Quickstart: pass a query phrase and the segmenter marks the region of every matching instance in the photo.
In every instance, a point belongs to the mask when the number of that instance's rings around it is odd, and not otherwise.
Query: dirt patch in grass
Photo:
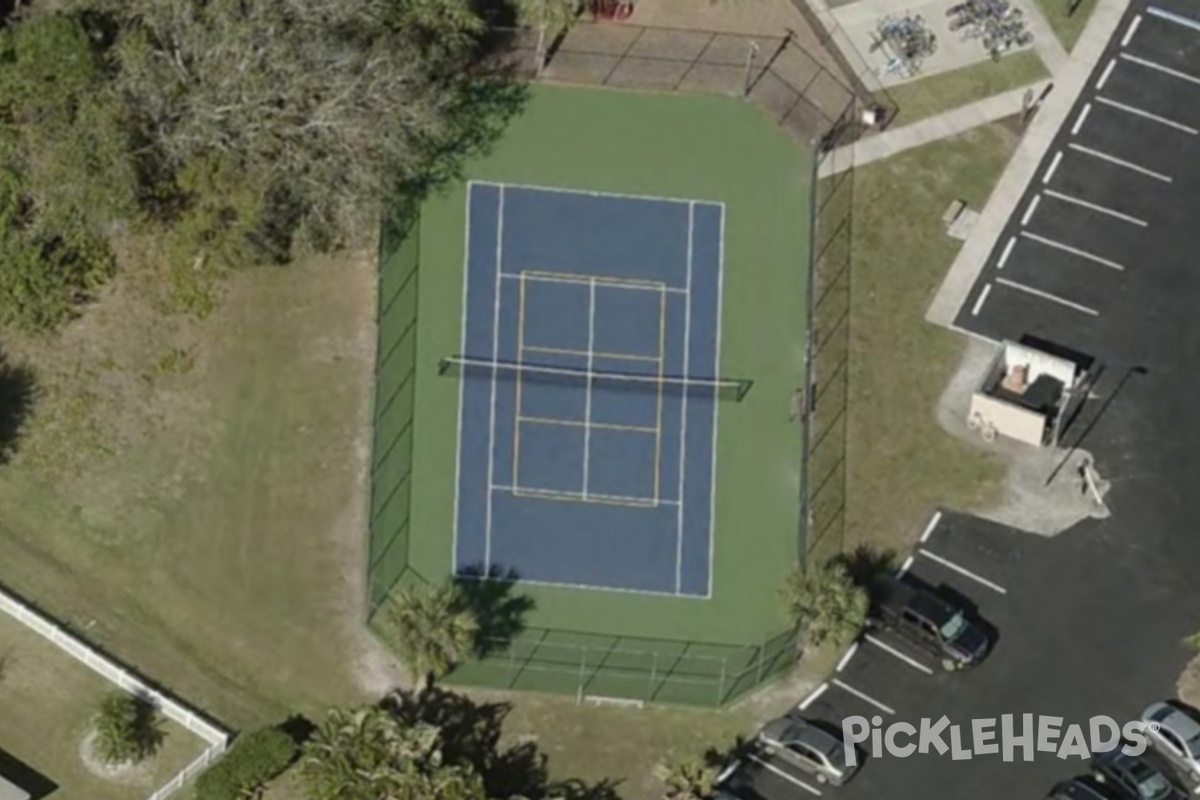
[[[999,461],[945,433],[936,422],[936,404],[959,363],[964,345],[959,336],[925,322],[923,313],[960,246],[942,230],[941,215],[953,199],[964,199],[971,208],[982,208],[1018,140],[1005,124],[992,124],[857,170],[854,178],[851,250],[848,384],[846,548],[866,543],[886,550],[906,550],[935,507],[972,508],[996,501],[1004,473]]]
[[[0,468],[0,579],[81,629],[99,642],[232,726],[254,725],[375,693],[387,683],[387,659],[361,625],[367,433],[374,339],[374,253],[364,252],[336,258],[310,258],[287,267],[245,270],[227,277],[215,312],[202,321],[165,310],[162,270],[132,265],[81,318],[50,339],[0,334],[0,353],[34,371],[37,397],[12,461]]]

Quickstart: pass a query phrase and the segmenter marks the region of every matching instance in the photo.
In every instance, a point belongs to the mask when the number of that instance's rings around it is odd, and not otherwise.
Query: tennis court
[[[747,383],[719,378],[723,204],[703,200],[646,197],[474,181],[467,190],[466,274],[461,352],[441,362],[461,378],[454,558],[456,574],[511,575],[527,582],[702,597],[711,595],[716,448],[720,400],[744,395]]]

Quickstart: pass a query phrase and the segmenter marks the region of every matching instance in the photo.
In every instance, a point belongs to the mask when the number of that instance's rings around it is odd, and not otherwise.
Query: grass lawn
[[[1073,49],[1097,4],[1098,0],[1037,0],[1037,4],[1057,37],[1068,52]]]
[[[0,580],[229,726],[240,728],[360,698],[352,670],[361,647],[362,478],[370,368],[374,259],[366,255],[241,272],[230,277],[216,313],[199,323],[157,310],[162,277],[133,266],[77,321],[60,334],[43,340],[0,334],[0,352],[36,371],[37,392],[16,457],[0,470]]]
[[[58,786],[53,797],[122,800],[149,795],[202,753],[206,743],[174,722],[164,720],[165,741],[158,755],[118,778],[102,778],[89,771],[80,757],[80,744],[91,728],[91,721],[103,697],[117,688],[5,614],[0,614],[0,751],[4,751]]]
[[[994,95],[1025,86],[1049,77],[1049,72],[1036,52],[1025,50],[1002,58],[999,62],[985,61],[899,85],[889,90],[890,98],[898,105],[899,111],[891,126],[902,126]]]
[[[960,245],[942,231],[941,215],[952,200],[962,198],[971,208],[981,209],[1016,145],[1018,136],[1002,121],[857,169],[853,195],[854,223],[851,253],[847,467],[847,547],[865,543],[884,549],[907,549],[936,505],[965,509],[995,496],[1003,473],[999,462],[945,433],[935,421],[935,405],[964,348],[961,336],[925,322],[924,313]]]

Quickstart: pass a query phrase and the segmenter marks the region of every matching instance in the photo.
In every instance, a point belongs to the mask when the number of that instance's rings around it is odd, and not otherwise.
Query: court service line
[[[721,404],[714,401],[711,445],[710,500],[708,537],[709,541],[709,571],[708,580],[710,592],[713,579],[713,566],[715,562],[715,513],[717,478],[717,458],[718,424]],[[722,321],[724,261],[725,211],[722,206],[720,217],[718,235],[718,264],[715,343],[714,364],[714,374],[721,374],[720,365],[722,337]]]
[[[588,286],[594,279],[605,288],[639,291],[658,292],[662,291],[681,294],[686,292],[684,288],[670,286],[660,282],[639,281],[632,279],[622,279],[566,273],[553,273],[533,271],[523,271],[518,273],[508,272],[501,273],[501,277],[508,280],[525,280],[543,283],[552,283]]]
[[[1002,269],[1005,265],[1017,241],[1017,236],[1014,235],[1010,238],[1005,247],[997,264],[997,269]]]
[[[680,502],[678,507],[676,531],[676,592],[680,591],[682,580],[684,506],[682,502],[685,490],[688,391],[682,392],[681,406],[678,495]],[[689,375],[691,308],[691,295],[694,236],[694,204],[688,204],[688,238],[686,252],[687,263],[686,284],[688,295],[685,301],[683,371],[683,375]]]
[[[1047,189],[1044,194],[1053,198],[1085,208],[1143,227],[1148,227],[1149,223],[1141,219],[1107,207],[1077,198],[1067,194]]]
[[[1041,194],[1035,194],[1029,204],[1026,211],[1021,220],[1021,226],[1027,225],[1040,202]]]
[[[588,324],[588,343],[587,372],[589,376],[585,385],[585,423],[582,474],[582,494],[585,501],[588,496],[588,489],[590,454],[592,390],[592,381],[590,377],[593,373],[594,359],[596,293],[596,284],[593,279],[589,289]]]
[[[984,287],[977,299],[972,310],[972,316],[978,316],[992,288],[992,284],[988,283]]]
[[[1129,44],[1142,21],[1142,15],[1138,14],[1133,19],[1127,29],[1121,41],[1121,47],[1128,47]]]
[[[576,427],[585,428],[589,426],[586,421],[519,415],[515,418],[518,423],[531,423],[565,427]],[[658,430],[654,427],[648,426],[606,423],[592,421],[589,425],[592,429],[621,431],[650,434],[656,434]]]
[[[1073,143],[1069,143],[1068,147],[1096,158],[1154,178],[1167,183],[1173,183],[1172,177],[1098,150]]]
[[[1071,130],[1071,135],[1077,135],[1082,128],[1083,125],[1091,110],[1091,103],[1087,101],[1077,118]]]
[[[492,352],[494,363],[492,373],[490,405],[489,438],[488,481],[489,487],[494,483],[496,436],[496,411],[499,377],[499,336],[501,301],[501,274],[503,262],[504,188],[500,187],[498,194],[497,217],[497,230],[493,318],[493,339]],[[492,492],[488,491],[485,508],[485,548],[483,564],[485,575],[491,564],[491,550],[493,507]]]
[[[1060,150],[1055,155],[1051,163],[1043,177],[1043,183],[1045,184],[1049,183],[1060,163],[1064,153]]]
[[[932,669],[870,634],[864,634],[864,639],[887,652],[916,669],[926,674],[934,674]]]
[[[1027,231],[1022,231],[1021,236],[1067,253],[1078,256],[1119,271],[1124,271],[1125,267],[1121,264],[1088,251]]]
[[[489,487],[492,492],[503,492],[514,496],[554,500],[561,500],[604,505],[617,505],[644,508],[654,508],[660,505],[675,506],[680,505],[680,501],[607,494],[592,492],[585,498],[581,493],[504,484],[494,484]]]
[[[997,278],[996,282],[1014,289],[1039,297],[1092,316],[1099,316],[1099,311],[1042,290],[1004,278]]]
[[[601,351],[594,351],[593,355],[598,358],[604,358],[616,360],[644,361],[654,363],[661,363],[662,357]],[[585,357],[589,355],[588,351],[568,348],[561,348],[537,345],[522,345],[523,350],[528,351],[552,354]]]
[[[1200,85],[1200,77],[1187,73],[1172,68],[1141,57],[1125,53],[1121,53],[1120,58],[1170,76],[1198,85]]]
[[[1200,134],[1200,130],[1167,118],[1109,98],[1098,95],[1094,97],[1097,102],[1170,127],[1194,135]]]
[[[891,707],[872,697],[864,692],[849,685],[837,678],[833,678],[830,682],[849,693],[870,704],[887,714],[895,715],[896,711]]]
[[[1149,14],[1185,27],[1200,31],[1200,22],[1156,6],[1149,6],[1146,10]]]
[[[1117,62],[1116,58],[1114,56],[1109,62],[1097,83],[1096,90],[1102,90],[1114,69]]]
[[[1000,594],[1007,594],[1007,590],[1003,587],[941,556],[922,548],[916,552],[921,555],[987,587]]]
[[[463,443],[463,432],[465,411],[464,402],[466,381],[460,381],[458,397],[459,409],[456,434],[456,453],[454,506],[452,522],[452,555],[453,573],[458,574],[458,552],[457,547],[459,520],[459,513]],[[468,185],[466,201],[464,233],[463,278],[461,305],[460,352],[466,352],[469,295],[468,288],[470,284],[471,202],[472,191]],[[500,272],[500,265],[496,264],[496,271]]]
[[[747,757],[769,771],[783,778],[789,782],[817,796],[821,796],[822,793],[817,789],[813,787],[758,756],[750,753]]]

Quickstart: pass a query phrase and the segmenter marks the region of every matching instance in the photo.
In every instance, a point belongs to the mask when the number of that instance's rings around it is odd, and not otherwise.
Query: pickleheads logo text
[[[1019,751],[1023,760],[1032,761],[1036,752],[1055,754],[1059,759],[1077,758],[1086,759],[1095,753],[1119,748],[1127,755],[1140,755],[1147,747],[1146,731],[1156,729],[1158,724],[1131,721],[1122,726],[1109,716],[1092,716],[1085,725],[1073,724],[1063,727],[1063,717],[1028,714],[1006,714],[996,718],[973,719],[965,726],[953,723],[944,715],[937,720],[921,719],[918,725],[901,721],[882,726],[882,717],[851,716],[841,722],[847,766],[857,765],[858,745],[869,742],[871,757],[882,757],[884,753],[899,758],[920,754],[950,755],[952,760],[966,760],[979,756],[1000,755],[1004,761],[1014,761]]]

